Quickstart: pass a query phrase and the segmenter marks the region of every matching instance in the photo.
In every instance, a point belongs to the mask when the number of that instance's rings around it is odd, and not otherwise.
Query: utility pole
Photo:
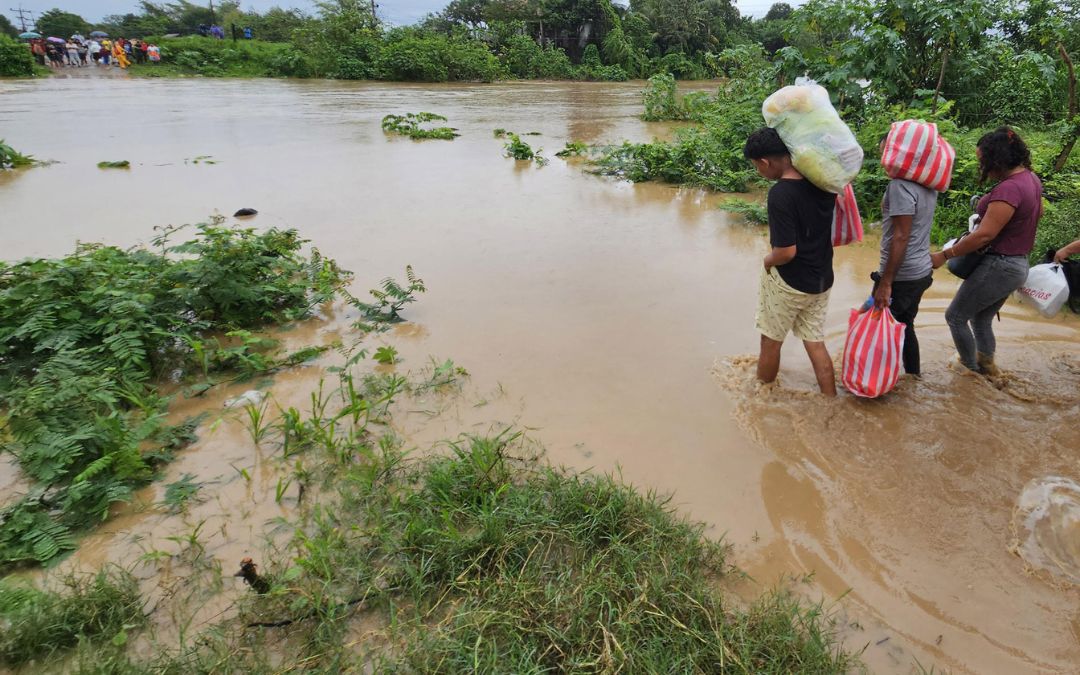
[[[213,0],[209,0],[209,7],[211,22],[212,25],[216,23],[216,19],[214,11]]]
[[[376,10],[378,6],[375,1],[376,0],[371,0],[371,10],[373,21],[373,26],[378,26],[378,21],[377,17]]]
[[[20,21],[23,32],[27,32],[27,15],[29,17],[33,26],[33,13],[29,10],[25,10],[20,6],[18,9],[12,8],[8,10],[14,12]]]

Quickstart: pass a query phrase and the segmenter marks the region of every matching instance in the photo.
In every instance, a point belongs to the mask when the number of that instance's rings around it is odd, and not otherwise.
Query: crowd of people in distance
[[[161,61],[160,48],[143,40],[118,38],[113,40],[106,37],[99,40],[94,38],[86,39],[77,34],[66,40],[38,38],[30,40],[30,48],[38,65],[54,68],[100,66],[126,68],[132,63],[157,63]]]

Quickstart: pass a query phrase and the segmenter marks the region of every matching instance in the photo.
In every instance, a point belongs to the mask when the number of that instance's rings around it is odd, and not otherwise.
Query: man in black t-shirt
[[[778,374],[782,344],[790,331],[802,341],[813,366],[820,391],[827,396],[836,396],[833,364],[824,342],[824,324],[833,277],[832,224],[836,196],[817,188],[793,167],[789,151],[774,129],[764,128],[751,134],[744,147],[744,154],[762,177],[778,182],[769,190],[767,202],[771,250],[764,258],[756,323],[761,339],[757,376],[764,383],[774,382]]]

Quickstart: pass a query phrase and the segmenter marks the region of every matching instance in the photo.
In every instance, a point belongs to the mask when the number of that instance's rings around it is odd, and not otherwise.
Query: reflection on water
[[[246,206],[259,210],[246,227],[292,226],[355,274],[357,294],[412,264],[430,290],[405,312],[411,323],[370,340],[369,349],[392,343],[410,371],[449,357],[473,374],[462,403],[425,399],[401,411],[395,422],[410,446],[422,448],[463,431],[481,433],[500,421],[530,428],[557,464],[620,473],[633,484],[675,494],[675,504],[734,544],[738,560],[763,584],[785,574],[815,574],[814,593],[843,600],[855,630],[847,639],[880,672],[909,672],[913,660],[971,672],[1077,671],[1077,590],[1024,571],[1076,553],[1072,510],[1019,498],[1029,481],[1076,474],[1075,441],[1080,418],[1077,320],[1043,320],[1012,302],[1003,310],[998,361],[1010,374],[994,384],[946,369],[952,351],[942,315],[957,284],[942,273],[924,300],[919,326],[926,374],[881,401],[821,400],[799,345],[785,348],[780,386],[761,389],[752,384],[753,321],[760,258],[768,244],[760,228],[745,226],[715,208],[722,197],[659,185],[631,185],[584,174],[578,160],[516,170],[491,130],[538,131],[529,141],[550,156],[570,140],[604,143],[665,137],[675,126],[641,122],[641,83],[505,83],[489,85],[395,85],[376,83],[72,78],[0,83],[0,129],[14,148],[61,163],[0,178],[0,230],[6,258],[67,253],[79,239],[128,245],[151,238],[153,225],[188,223]],[[99,529],[64,566],[87,567],[177,548],[174,540],[201,522],[207,553],[226,575],[221,595],[201,602],[198,624],[225,610],[242,588],[229,576],[239,560],[283,536],[274,519],[297,508],[294,492],[277,501],[278,464],[263,456],[223,401],[253,387],[251,383],[176,402],[174,416],[210,411],[197,443],[167,468],[165,477]],[[842,343],[848,310],[866,298],[877,256],[874,240],[839,250],[826,336],[835,353]],[[453,142],[418,142],[384,136],[378,123],[385,113],[438,112],[463,134]],[[303,408],[334,356],[278,376],[269,388],[276,402]],[[207,499],[182,517],[158,508],[164,485],[188,473],[205,484]],[[288,348],[351,336],[347,312],[282,334]],[[112,106],[80,105],[78,115],[47,115],[58,103],[124,100],[147,114],[118,115]],[[156,564],[145,563],[145,590],[155,598],[177,593],[178,569],[162,582]],[[22,489],[12,465],[0,463],[0,500]],[[99,171],[96,162],[128,158],[131,171]],[[1072,493],[1059,487],[1045,493],[1048,504]],[[213,155],[215,165],[184,163],[199,155]],[[709,365],[724,358],[719,387]]]

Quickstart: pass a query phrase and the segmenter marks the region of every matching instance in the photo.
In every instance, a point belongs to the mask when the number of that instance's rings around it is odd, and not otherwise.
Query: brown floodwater
[[[585,174],[581,164],[552,157],[568,139],[600,143],[668,136],[672,126],[640,122],[641,84],[519,83],[450,86],[288,81],[79,79],[0,83],[0,138],[54,165],[0,175],[0,234],[4,259],[64,254],[78,241],[146,242],[157,225],[190,223],[248,206],[259,210],[252,227],[292,226],[355,274],[358,292],[412,264],[430,290],[406,311],[411,323],[369,341],[396,346],[408,371],[449,357],[472,373],[460,400],[411,400],[395,418],[401,434],[415,447],[508,423],[527,429],[555,464],[619,473],[631,484],[675,494],[675,505],[733,544],[736,562],[752,575],[738,590],[750,596],[786,579],[836,611],[843,636],[876,672],[907,673],[917,664],[979,674],[1080,671],[1080,442],[1080,322],[1070,316],[1048,321],[1010,301],[996,326],[1003,377],[995,383],[955,372],[943,314],[957,283],[940,272],[918,319],[925,373],[881,401],[815,397],[812,371],[798,344],[787,345],[779,386],[761,387],[753,382],[755,289],[766,237],[716,208],[722,196],[656,184],[635,185]],[[167,468],[166,477],[90,535],[62,569],[144,559],[141,576],[154,604],[197,592],[181,580],[194,573],[212,576],[221,588],[187,601],[186,631],[211,623],[229,611],[242,588],[231,576],[240,558],[286,542],[289,534],[274,519],[296,508],[295,490],[276,500],[281,467],[254,447],[238,414],[222,406],[250,383],[175,403],[174,416],[209,411],[196,443]],[[839,249],[827,330],[834,357],[842,346],[848,310],[865,299],[877,256],[873,234],[864,244]],[[440,112],[463,134],[458,140],[417,142],[383,135],[378,122],[387,112]],[[333,359],[278,375],[270,390],[281,405],[303,405]],[[175,516],[159,507],[164,485],[186,474],[204,483],[204,501]],[[495,127],[524,133],[553,160],[543,169],[504,158]],[[343,311],[282,334],[289,345],[348,337],[350,317]],[[208,554],[198,564],[154,552],[176,552],[196,526]],[[0,462],[0,500],[18,493],[21,485],[12,464]],[[176,630],[177,618],[161,610],[151,620],[165,635]],[[130,170],[98,170],[97,161],[131,160]]]

